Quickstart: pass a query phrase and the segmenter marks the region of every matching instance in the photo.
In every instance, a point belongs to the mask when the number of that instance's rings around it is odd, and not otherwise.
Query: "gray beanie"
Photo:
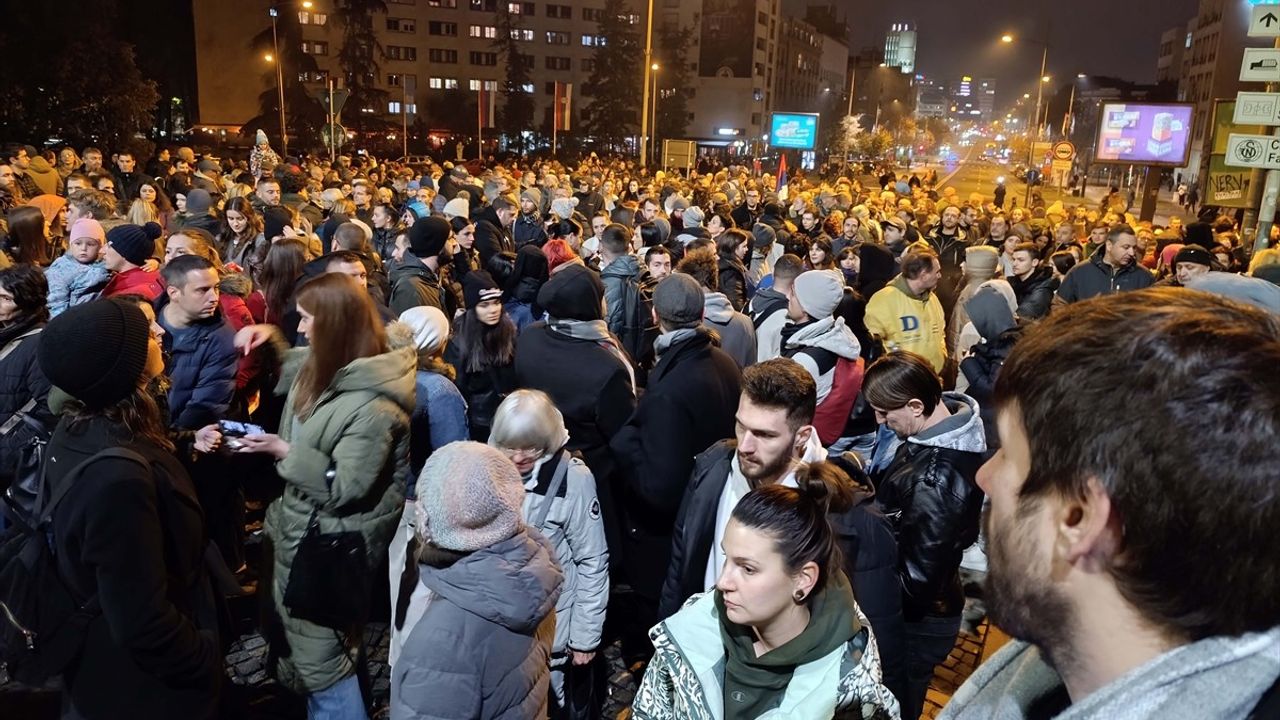
[[[703,210],[697,206],[691,206],[682,214],[682,219],[684,227],[694,228],[701,227],[705,217]]]
[[[511,460],[495,448],[474,441],[456,441],[436,450],[427,460],[417,482],[417,511],[423,523],[420,534],[438,548],[462,552],[469,552],[488,547],[514,536],[521,527],[522,508],[525,492],[520,474]]]
[[[764,251],[769,249],[776,241],[776,232],[772,226],[762,223],[757,223],[753,225],[751,232],[753,236],[753,248]]]
[[[798,275],[793,282],[793,290],[802,309],[810,316],[817,320],[831,317],[843,297],[844,289],[843,275],[837,271],[827,270],[809,270]]]

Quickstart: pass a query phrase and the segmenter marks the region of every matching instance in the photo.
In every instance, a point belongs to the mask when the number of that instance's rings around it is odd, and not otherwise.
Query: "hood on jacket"
[[[1280,287],[1260,278],[1237,275],[1233,273],[1213,271],[1194,278],[1187,284],[1186,288],[1204,291],[1233,300],[1249,304],[1274,314],[1280,314]]]
[[[726,295],[720,292],[710,291],[704,291],[704,319],[723,325],[727,323],[733,318],[735,312]]]
[[[439,567],[426,563],[419,564],[421,582],[436,594],[471,613],[519,633],[532,633],[547,615],[553,612],[562,589],[563,574],[554,561],[554,551],[542,535],[523,528],[512,537],[480,550],[464,555],[445,567]]]
[[[891,281],[897,272],[895,260],[892,252],[885,247],[871,243],[863,243],[858,250],[860,265],[856,287],[858,291],[864,298],[868,298]]]
[[[824,349],[848,360],[855,361],[859,358],[861,350],[860,344],[852,330],[848,328],[843,317],[830,316],[806,324],[789,326],[783,330],[783,343],[785,348],[812,347]]]
[[[423,260],[407,252],[403,256],[403,260],[395,265],[388,274],[389,279],[393,284],[403,276],[418,276],[433,285],[438,284],[438,275],[424,264]]]
[[[927,290],[920,294],[915,294],[908,284],[906,278],[900,274],[893,278],[889,285],[899,290],[906,295],[918,301],[927,301],[933,291]]]
[[[341,393],[359,391],[373,392],[383,396],[394,402],[410,414],[415,408],[417,354],[411,347],[401,347],[378,355],[355,359],[336,373],[326,392]]]
[[[1003,333],[1016,325],[1014,311],[1010,309],[1008,299],[991,280],[980,286],[974,294],[966,301],[964,306],[974,327],[985,341],[992,342]],[[1007,283],[1000,281],[1007,287]]]
[[[543,250],[535,244],[529,242],[517,251],[510,277],[506,280],[506,299],[513,299],[520,302],[533,304],[536,300],[538,292],[549,277],[548,260]]]
[[[972,398],[960,392],[943,392],[943,401],[952,413],[950,417],[918,434],[910,437],[907,441],[922,445],[968,452],[985,452],[986,446],[984,429],[980,417],[978,403]]]
[[[606,266],[601,269],[600,273],[602,277],[610,277],[637,278],[640,272],[639,262],[636,256],[631,254],[626,254],[616,258]]]

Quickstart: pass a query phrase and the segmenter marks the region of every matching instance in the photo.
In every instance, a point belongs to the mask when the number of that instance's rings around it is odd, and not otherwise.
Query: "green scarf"
[[[824,657],[857,635],[861,629],[850,584],[842,571],[836,571],[830,578],[826,587],[812,599],[809,623],[802,633],[784,645],[757,658],[754,648],[756,636],[751,627],[735,624],[726,617],[722,595],[716,590],[715,600],[726,657],[724,680],[724,720],[751,720],[778,706],[797,667]]]

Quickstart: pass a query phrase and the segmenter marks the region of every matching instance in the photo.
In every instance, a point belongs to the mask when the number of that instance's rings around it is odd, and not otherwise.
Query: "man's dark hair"
[[[325,268],[327,269],[335,263],[359,264],[363,265],[363,260],[359,253],[351,250],[340,249],[333,251],[326,256]]]
[[[8,143],[4,145],[4,152],[3,156],[6,161],[12,160],[17,157],[26,150],[26,146],[21,143]]]
[[[124,157],[134,158],[134,153],[130,150],[126,148],[121,150],[116,153],[116,159],[118,160]]]
[[[629,253],[631,244],[632,234],[628,227],[615,223],[611,223],[602,230],[600,238],[600,249],[606,251],[611,255],[616,257]]]
[[[935,263],[940,263],[939,256],[930,249],[911,249],[903,256],[901,264],[901,272],[904,278],[914,280],[924,273],[931,270]]]
[[[187,254],[175,257],[162,268],[161,273],[167,287],[176,287],[181,288],[185,287],[187,274],[192,271],[215,269],[214,264],[202,256],[193,254]]]
[[[0,286],[11,294],[22,320],[46,321],[50,318],[47,303],[49,291],[44,271],[37,265],[26,263],[19,263],[0,271]]]
[[[263,176],[257,180],[256,186],[261,187],[265,185],[274,184],[279,186],[281,182],[274,177],[270,176]]]
[[[994,396],[1000,410],[1018,413],[1030,447],[1030,469],[1020,492],[1020,513],[1050,493],[1065,498],[1085,498],[1090,481],[1101,483],[1121,524],[1113,557],[1101,559],[1124,599],[1163,633],[1193,642],[1211,636],[1235,636],[1280,625],[1280,566],[1275,562],[1274,537],[1280,518],[1276,455],[1265,451],[1280,433],[1280,385],[1273,376],[1280,363],[1280,317],[1202,292],[1171,288],[1153,288],[1093,299],[1061,308],[1031,327],[1013,349],[999,375]],[[1159,438],[1159,453],[1132,439]],[[1099,408],[1107,408],[1106,422],[1100,422]]]
[[[1064,275],[1077,264],[1076,258],[1072,253],[1066,250],[1054,252],[1050,259],[1058,273]]]
[[[669,249],[661,245],[655,245],[648,248],[645,254],[645,264],[647,265],[652,261],[655,256],[664,255],[668,256],[670,258],[672,255]]]
[[[926,413],[932,412],[942,401],[942,381],[930,362],[920,355],[906,351],[893,351],[876,360],[866,371],[863,383],[863,390],[869,403],[875,408],[886,411],[902,408],[914,399],[922,403]]]
[[[1124,223],[1117,223],[1109,228],[1105,241],[1109,244],[1115,243],[1121,235],[1130,235],[1136,237],[1137,233],[1132,227]]]
[[[367,252],[368,248],[364,229],[352,222],[344,222],[335,229],[332,242],[335,247],[357,252]]]
[[[805,270],[803,260],[797,255],[788,253],[779,257],[774,266],[773,270],[773,274],[775,281],[780,280],[789,281],[793,280]]]
[[[628,227],[635,225],[635,219],[636,207],[628,207],[620,202],[609,215],[611,223],[622,225]],[[634,201],[629,204],[635,205]]]
[[[718,258],[712,249],[698,249],[687,252],[677,265],[677,271],[690,275],[707,291],[715,291],[718,287]]]
[[[1015,245],[1013,252],[1026,252],[1032,260],[1039,260],[1041,256],[1038,246],[1030,242],[1023,242]]]
[[[766,407],[785,409],[788,425],[793,432],[803,426],[812,423],[817,403],[817,390],[815,380],[799,363],[788,358],[775,358],[749,366],[743,371],[741,388],[743,393],[752,403]]]

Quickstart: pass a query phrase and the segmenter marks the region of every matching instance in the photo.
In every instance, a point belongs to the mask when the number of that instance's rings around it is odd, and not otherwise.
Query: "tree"
[[[497,36],[494,45],[506,66],[506,74],[502,86],[503,103],[497,113],[496,126],[507,137],[508,147],[520,153],[526,153],[528,144],[525,132],[534,128],[534,98],[527,90],[530,80],[529,73],[534,57],[522,52],[519,43],[520,26],[515,17],[510,13],[508,4],[500,2],[497,14]]]
[[[644,53],[638,30],[639,16],[630,13],[628,6],[623,0],[605,0],[605,4],[598,24],[597,35],[602,40],[594,49],[592,73],[583,88],[583,95],[592,100],[582,113],[582,123],[585,131],[607,149],[621,149],[628,137],[635,135],[639,126],[639,99],[642,95]]]
[[[339,66],[344,78],[345,88],[351,93],[344,107],[350,109],[345,115],[344,125],[359,133],[385,129],[390,124],[381,117],[387,107],[388,93],[377,85],[380,67],[378,61],[386,56],[377,40],[373,25],[374,13],[386,14],[387,10],[384,0],[342,0],[338,4],[335,14],[343,29],[343,41],[338,54]]]
[[[278,46],[284,67],[288,69],[283,75],[287,127],[293,147],[318,144],[320,127],[327,121],[327,109],[311,93],[300,77],[315,77],[318,73],[318,67],[313,56],[303,51],[300,25],[296,13],[283,11],[277,19]],[[241,130],[242,135],[252,136],[259,128],[275,139],[275,147],[279,150],[279,100],[275,65],[269,63],[262,76],[264,89],[259,96],[259,114],[245,122]],[[267,26],[250,40],[250,51],[258,58],[275,51],[272,40],[272,29],[268,21]]]
[[[691,28],[676,28],[666,25],[658,36],[658,43],[654,59],[660,66],[657,85],[660,101],[657,106],[657,119],[654,134],[655,141],[662,139],[679,139],[687,133],[689,113],[688,106],[690,81],[687,54],[693,33]]]
[[[111,148],[129,147],[137,135],[148,133],[159,98],[155,83],[143,78],[136,64],[134,47],[119,39],[116,0],[84,0],[75,7],[75,23],[98,30],[92,42],[49,42],[48,29],[65,25],[67,8],[59,3],[33,3],[5,15],[5,22],[0,24],[0,46],[6,59],[0,66],[0,137],[41,145],[53,138],[75,144],[94,143]]]
[[[834,148],[839,152],[845,155],[858,151],[861,136],[866,132],[862,125],[863,114],[847,115],[841,119],[833,142]]]

